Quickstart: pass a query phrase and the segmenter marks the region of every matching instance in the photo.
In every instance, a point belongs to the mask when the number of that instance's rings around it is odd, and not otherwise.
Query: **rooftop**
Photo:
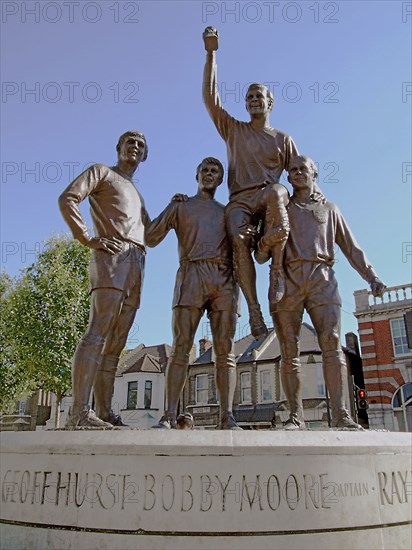
[[[274,329],[270,329],[267,337],[262,339],[256,340],[250,334],[236,341],[234,346],[234,350],[237,364],[253,361],[271,361],[280,357],[280,349],[279,342]],[[301,353],[320,352],[315,330],[308,323],[302,323],[300,346]],[[194,361],[193,365],[201,365],[213,363],[213,349],[209,348]]]
[[[386,288],[382,297],[374,297],[371,291],[367,289],[358,290],[354,292],[355,304],[355,311],[354,315],[356,316],[368,313],[376,313],[384,311],[397,309],[402,310],[407,309],[412,307],[412,284],[405,284]]]
[[[161,344],[147,347],[143,344],[141,344],[133,349],[127,351],[120,360],[117,376],[121,376],[127,373],[138,372],[164,372],[166,368],[168,359],[171,352],[171,346],[167,344]]]

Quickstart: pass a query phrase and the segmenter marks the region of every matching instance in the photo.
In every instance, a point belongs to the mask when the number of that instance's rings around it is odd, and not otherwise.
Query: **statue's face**
[[[207,163],[203,163],[200,168],[198,175],[198,179],[199,187],[205,190],[215,190],[221,182],[221,175],[219,166],[215,164]]]
[[[315,175],[312,168],[311,164],[307,161],[303,159],[297,159],[291,162],[289,169],[288,180],[292,185],[294,189],[311,189],[315,182]]]
[[[246,108],[251,116],[261,114],[265,114],[271,111],[271,106],[269,98],[267,96],[266,89],[262,87],[255,87],[248,90],[246,97]]]
[[[134,136],[130,135],[125,139],[121,142],[118,155],[120,160],[138,164],[144,156],[146,146],[143,138],[138,136]]]

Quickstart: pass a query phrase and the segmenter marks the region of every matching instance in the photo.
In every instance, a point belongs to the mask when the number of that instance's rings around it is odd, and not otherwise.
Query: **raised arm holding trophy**
[[[267,330],[258,301],[256,287],[256,273],[251,251],[254,245],[254,235],[245,236],[244,225],[256,229],[260,222],[263,226],[263,234],[257,245],[256,256],[270,252],[271,259],[269,285],[269,301],[276,303],[282,299],[284,292],[283,252],[289,231],[288,218],[286,208],[288,201],[288,191],[279,181],[282,171],[288,169],[292,157],[299,153],[290,136],[270,126],[270,116],[274,103],[273,93],[264,85],[255,83],[250,85],[245,98],[247,110],[250,116],[250,122],[237,121],[224,109],[218,92],[217,77],[216,51],[218,47],[218,32],[209,26],[203,34],[204,41],[207,52],[203,80],[203,101],[220,135],[227,145],[229,202],[226,208],[226,225],[228,234],[232,243],[234,265],[238,281],[247,303],[249,311],[249,319],[252,335],[257,339],[267,336]]]

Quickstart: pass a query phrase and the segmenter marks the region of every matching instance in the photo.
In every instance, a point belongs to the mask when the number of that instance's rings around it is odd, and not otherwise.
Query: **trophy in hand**
[[[203,33],[203,37],[205,46],[205,49],[209,52],[216,51],[218,48],[218,32],[216,28],[209,26],[210,27],[206,27]]]

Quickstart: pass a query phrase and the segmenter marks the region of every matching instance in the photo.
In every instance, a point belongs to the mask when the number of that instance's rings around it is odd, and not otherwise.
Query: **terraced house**
[[[237,385],[234,400],[234,415],[239,425],[245,429],[271,429],[280,428],[289,416],[280,376],[280,346],[273,327],[266,338],[257,341],[250,334],[235,342],[235,352],[237,367]],[[193,414],[196,427],[211,429],[218,425],[219,405],[214,376],[214,355],[211,341],[205,338],[200,341],[199,357],[189,366],[188,379],[184,390],[183,403],[184,408]],[[300,343],[302,370],[304,412],[306,424],[309,429],[328,428],[328,398],[323,377],[321,352],[315,331],[309,324],[303,322]],[[363,385],[360,356],[356,353],[356,336],[352,334],[347,337],[347,345],[344,349],[348,366],[348,383],[345,388],[346,400],[354,415],[353,384]],[[367,426],[367,418],[365,414],[363,423]]]

